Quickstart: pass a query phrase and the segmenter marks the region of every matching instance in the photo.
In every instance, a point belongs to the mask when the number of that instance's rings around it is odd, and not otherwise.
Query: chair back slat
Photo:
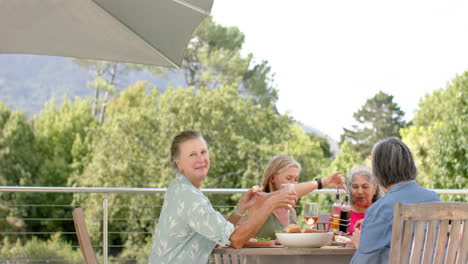
[[[214,256],[214,260],[215,264],[222,264],[221,259],[221,255],[219,254],[213,254]]]
[[[407,235],[403,235],[402,238],[401,250],[400,259],[401,263],[408,263],[412,241],[412,237]],[[412,234],[413,232],[413,223],[412,223],[408,221],[404,221],[403,231],[404,233],[402,234]]]
[[[231,255],[231,263],[234,264],[238,264],[239,263],[238,256],[239,255]]]
[[[464,230],[463,231],[461,241],[461,246],[460,251],[457,258],[457,263],[468,263],[468,220],[464,220],[466,221],[463,221]]]
[[[467,263],[468,257],[468,203],[456,202],[434,202],[436,203],[413,204],[406,205],[399,203],[395,204],[392,232],[392,237],[390,255],[390,263],[444,263],[448,264],[457,263]]]
[[[416,225],[414,235],[414,241],[410,256],[410,263],[413,264],[419,264],[422,253],[425,233],[426,221],[418,220],[417,222],[416,220]]]
[[[75,208],[73,211],[73,219],[77,237],[80,247],[82,253],[86,264],[98,264],[96,256],[92,247],[88,231],[85,220],[84,214],[82,208]]]
[[[223,264],[231,264],[231,255],[229,254],[223,254]]]
[[[434,263],[442,263],[445,253],[445,248],[447,239],[448,231],[448,220],[441,220],[440,223],[438,237],[437,239],[435,252]]]
[[[455,263],[456,256],[459,250],[460,246],[460,233],[462,229],[461,221],[455,220],[457,221],[453,221],[452,220],[449,240],[447,248],[447,252],[446,259],[445,263]]]
[[[425,244],[423,252],[423,254],[421,262],[423,264],[427,264],[432,263],[433,256],[434,252],[434,245],[436,234],[438,221],[436,220],[430,220],[428,224],[426,235]]]
[[[402,251],[401,247],[403,238],[404,221],[397,221],[397,219],[402,219],[402,207],[400,203],[395,204],[394,213],[394,219],[392,229],[391,250],[390,259],[390,263],[398,263],[400,262],[400,258]]]

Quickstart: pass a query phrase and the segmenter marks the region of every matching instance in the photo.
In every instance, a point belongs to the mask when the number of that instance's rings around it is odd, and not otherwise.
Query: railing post
[[[108,196],[109,195],[105,194],[103,200],[103,264],[108,264]]]

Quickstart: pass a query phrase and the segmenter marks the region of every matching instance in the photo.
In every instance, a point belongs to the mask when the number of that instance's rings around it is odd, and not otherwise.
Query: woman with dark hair
[[[172,263],[207,263],[212,250],[218,244],[223,246],[228,245],[235,248],[240,248],[255,234],[275,208],[294,206],[298,196],[291,192],[279,192],[268,194],[260,194],[250,190],[243,197],[226,220],[219,212],[215,211],[207,197],[200,190],[201,184],[206,177],[210,167],[210,160],[207,145],[199,131],[188,130],[180,133],[174,137],[171,147],[171,163],[176,172],[176,177],[170,184],[167,190],[155,235],[149,259],[149,264]],[[252,209],[247,222],[234,227],[245,214],[248,209]]]
[[[364,219],[365,215],[365,211],[376,201],[381,197],[380,192],[376,178],[373,176],[370,168],[362,166],[353,169],[350,174],[348,178],[348,190],[350,194],[350,206],[351,204],[350,219],[349,234],[352,235],[353,233],[355,224],[360,220]]]
[[[394,138],[388,138],[375,144],[372,151],[372,167],[373,173],[385,195],[385,196],[374,203],[367,209],[365,218],[362,225],[362,231],[355,228],[352,240],[358,249],[352,258],[351,263],[388,263],[392,231],[394,205],[398,202],[409,204],[440,201],[436,193],[426,189],[418,185],[415,180],[417,174],[417,170],[411,153],[409,149],[401,140]]]

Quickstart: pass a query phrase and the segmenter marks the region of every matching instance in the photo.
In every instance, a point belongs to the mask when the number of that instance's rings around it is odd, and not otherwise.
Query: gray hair
[[[380,188],[379,188],[377,179],[373,175],[370,168],[362,166],[352,170],[349,175],[347,181],[348,190],[350,194],[350,203],[355,205],[355,201],[353,195],[351,194],[352,184],[354,180],[357,176],[363,176],[367,178],[369,182],[370,183],[375,186],[376,191],[372,198],[372,203],[373,203],[383,196],[381,194]]]
[[[396,138],[387,138],[376,143],[373,148],[372,153],[372,163],[373,173],[380,185],[386,188],[398,183],[409,180],[414,180],[417,174],[417,170],[410,150],[402,141]]]
[[[205,141],[202,135],[199,131],[191,130],[186,130],[177,134],[173,139],[171,144],[170,153],[170,159],[172,168],[178,171],[178,168],[175,161],[178,157],[180,153],[180,148],[179,146],[186,141],[197,138],[199,138]]]

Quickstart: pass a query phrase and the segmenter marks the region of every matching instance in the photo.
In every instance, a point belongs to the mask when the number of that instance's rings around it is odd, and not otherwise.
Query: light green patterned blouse
[[[217,243],[223,246],[230,243],[229,239],[235,227],[222,216],[219,212],[215,211],[207,197],[189,181],[186,177],[179,173],[177,173],[176,177],[169,186],[165,197],[163,206],[154,238],[154,240],[149,259],[149,264],[178,263],[207,263],[210,255]]]

